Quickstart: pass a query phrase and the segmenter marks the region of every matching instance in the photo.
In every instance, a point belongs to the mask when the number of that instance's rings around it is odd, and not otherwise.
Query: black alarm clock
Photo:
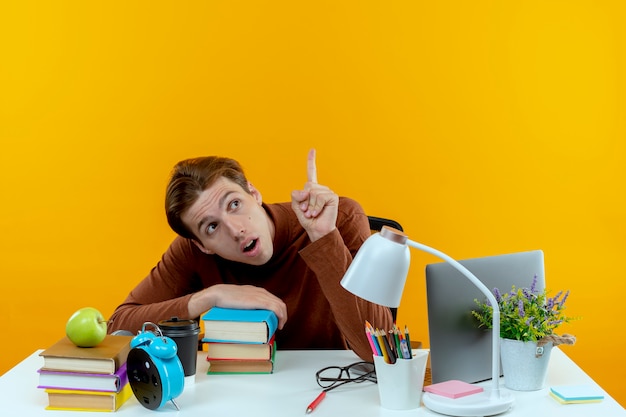
[[[175,341],[163,335],[160,328],[152,322],[146,322],[142,327],[141,332],[130,341],[131,348],[127,360],[127,374],[129,383],[134,394],[141,405],[148,409],[155,410],[159,408],[169,401],[178,409],[177,403],[173,400],[182,393],[184,386],[184,373],[182,365],[177,355],[177,346]],[[155,332],[145,330],[148,325],[154,326]]]

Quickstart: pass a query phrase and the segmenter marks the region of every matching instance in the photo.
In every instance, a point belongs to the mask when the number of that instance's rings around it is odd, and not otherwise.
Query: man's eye
[[[240,200],[233,200],[230,204],[230,205],[231,210],[234,209],[238,208],[241,204]]]
[[[208,225],[206,231],[207,234],[212,234],[215,230],[217,228],[217,224],[216,223],[212,223]]]

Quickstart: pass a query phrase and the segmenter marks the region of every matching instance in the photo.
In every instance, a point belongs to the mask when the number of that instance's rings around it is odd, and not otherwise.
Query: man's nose
[[[229,231],[229,232],[236,240],[244,236],[245,232],[245,228],[242,223],[235,220],[230,220],[225,222],[226,226]]]

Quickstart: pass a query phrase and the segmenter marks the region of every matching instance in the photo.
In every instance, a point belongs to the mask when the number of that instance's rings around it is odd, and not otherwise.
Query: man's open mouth
[[[244,252],[248,252],[253,250],[256,246],[258,239],[252,239],[244,248]]]

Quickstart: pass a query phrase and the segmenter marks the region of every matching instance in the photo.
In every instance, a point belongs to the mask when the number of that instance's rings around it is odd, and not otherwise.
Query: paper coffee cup
[[[177,345],[177,354],[182,364],[186,381],[187,382],[189,376],[194,376],[196,373],[198,345],[198,335],[201,329],[195,320],[179,320],[176,316],[168,320],[159,321],[158,325],[164,335],[174,340]]]

